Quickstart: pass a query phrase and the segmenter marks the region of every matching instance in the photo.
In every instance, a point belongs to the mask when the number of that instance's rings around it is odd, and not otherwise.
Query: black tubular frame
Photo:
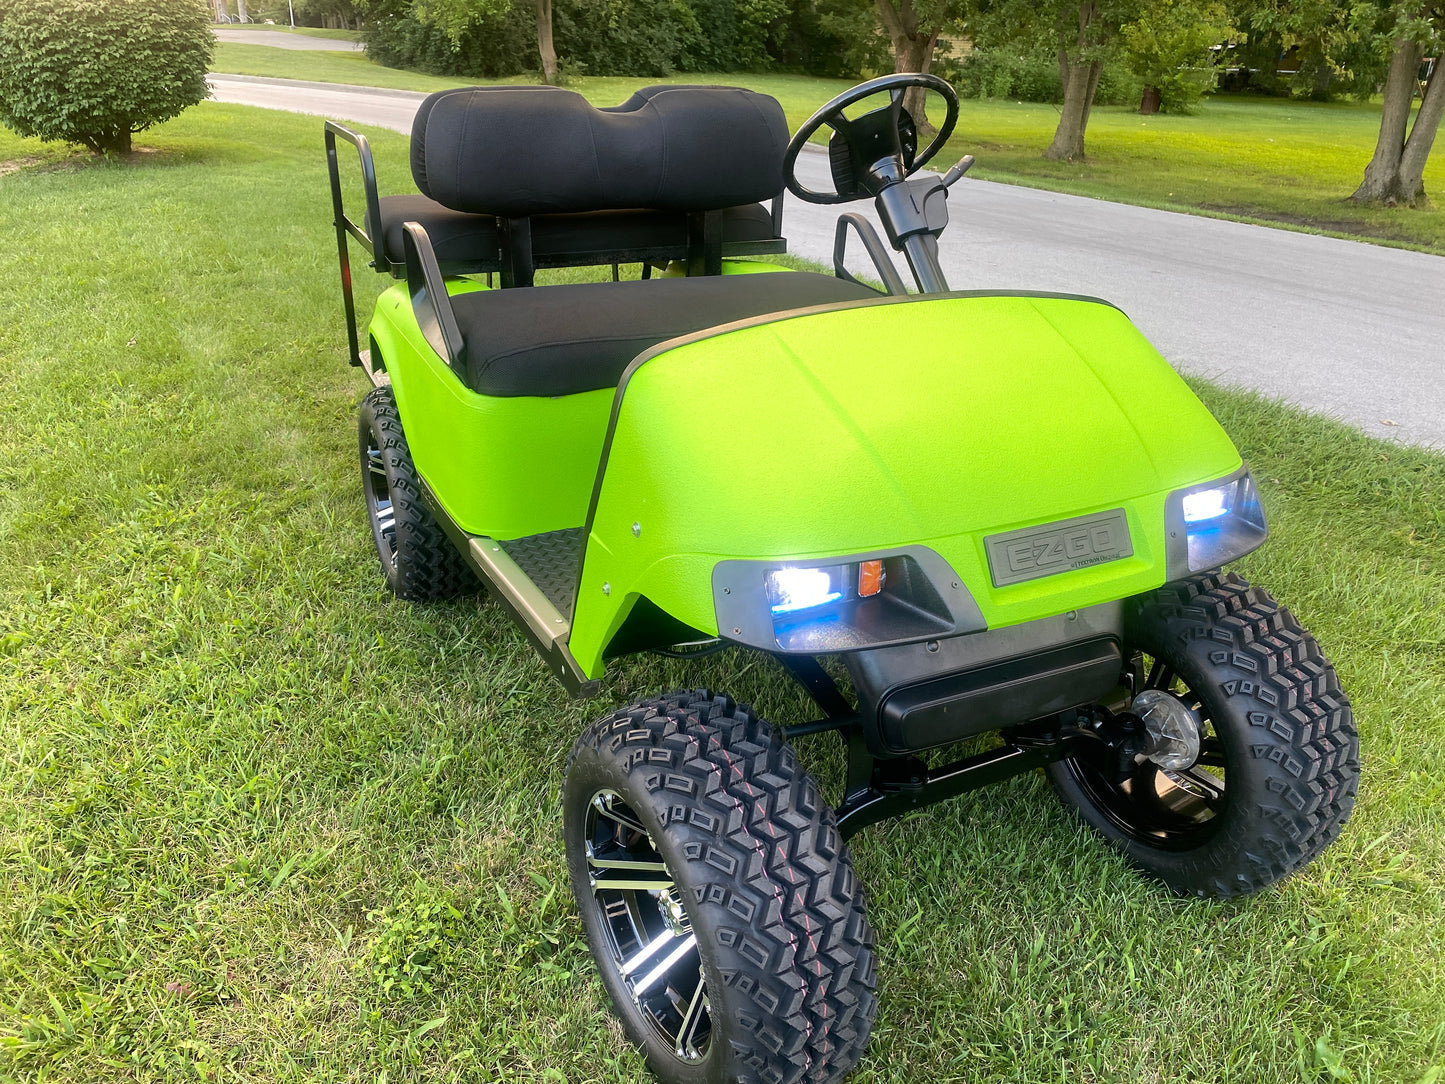
[[[833,265],[836,277],[860,285],[866,285],[846,270],[845,263],[849,227],[855,230],[881,278],[888,293],[895,296],[905,296],[909,292],[876,231],[865,217],[855,212],[840,214],[836,227]]]
[[[328,120],[323,128],[331,191],[351,366],[362,366],[353,288],[347,238],[350,233],[371,257],[370,265],[385,273],[393,271],[383,256],[379,256],[372,238],[363,227],[350,219],[345,213],[336,143],[338,136],[351,144],[358,150],[367,214],[365,221],[379,224],[381,220],[374,164],[368,141],[364,137]]]
[[[1061,713],[1058,717],[1000,730],[1004,745],[933,767],[917,756],[874,757],[864,737],[862,717],[828,674],[817,657],[779,654],[772,656],[807,692],[824,713],[821,719],[780,728],[785,739],[818,733],[837,732],[847,750],[844,795],[834,811],[842,838],[849,839],[863,828],[1080,754],[1085,751],[1102,747],[1129,755],[1131,735],[1127,729],[1107,726],[1107,717],[1094,726],[1083,725],[1093,718],[1086,709]]]

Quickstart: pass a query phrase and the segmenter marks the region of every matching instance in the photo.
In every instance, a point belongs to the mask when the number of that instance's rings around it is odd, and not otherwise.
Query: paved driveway
[[[247,29],[243,26],[220,26],[213,28],[218,41],[255,45],[262,45],[292,50],[315,51],[363,51],[362,43],[345,39],[321,38],[282,32]]]
[[[941,255],[951,286],[956,289],[1004,288],[1075,292],[1105,297],[1123,308],[1178,369],[1288,400],[1393,440],[1445,447],[1445,257],[1118,204],[965,178],[953,191]],[[407,131],[422,94],[213,75],[214,94],[221,100],[315,114]],[[793,253],[831,263],[836,210],[808,205],[789,197],[784,223]],[[805,183],[826,188],[824,157],[804,155]],[[404,190],[407,177],[382,170],[382,193]],[[849,207],[872,217],[871,206],[859,202]]]

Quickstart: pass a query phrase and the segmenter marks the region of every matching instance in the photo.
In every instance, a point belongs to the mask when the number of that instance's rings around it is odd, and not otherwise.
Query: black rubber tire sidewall
[[[1253,894],[1302,868],[1337,837],[1351,811],[1358,782],[1358,743],[1348,702],[1333,669],[1312,637],[1267,594],[1232,575],[1214,574],[1167,587],[1129,605],[1126,648],[1167,660],[1203,702],[1225,753],[1227,800],[1216,829],[1188,851],[1154,847],[1124,832],[1096,803],[1069,760],[1051,764],[1045,772],[1066,805],[1142,870],[1182,894],[1224,898]]]
[[[363,492],[368,499],[368,522],[387,587],[400,599],[419,602],[449,598],[478,587],[474,576],[422,499],[422,483],[412,461],[393,393],[389,387],[377,387],[362,398],[358,413],[358,433]],[[393,562],[377,525],[369,500],[371,481],[368,446],[379,449],[394,517],[395,558]]]

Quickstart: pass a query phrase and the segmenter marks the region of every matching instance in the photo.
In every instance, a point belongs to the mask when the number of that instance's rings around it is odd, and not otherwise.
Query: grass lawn
[[[1241,96],[1216,96],[1196,116],[1142,116],[1125,107],[1098,107],[1093,112],[1087,135],[1088,159],[1085,163],[1051,163],[1040,156],[1058,124],[1058,107],[1046,104],[964,100],[959,127],[942,158],[950,162],[966,152],[978,156],[975,176],[1118,201],[1380,241],[1445,254],[1445,211],[1363,208],[1347,202],[1373,152],[1380,116],[1379,104],[1297,102]],[[214,65],[217,71],[371,85],[431,92],[464,81],[384,68],[359,55],[294,54],[259,46],[221,44]],[[635,87],[658,81],[732,83],[771,93],[780,100],[794,129],[821,104],[849,85],[846,81],[729,73],[656,79],[578,78],[571,85],[599,105],[619,102]],[[1445,193],[1445,153],[1435,150],[1424,174],[1427,192]],[[529,82],[522,76],[502,82]]]
[[[649,657],[614,663],[598,701],[570,702],[497,610],[478,599],[415,608],[385,596],[360,501],[353,409],[366,383],[347,368],[318,120],[208,103],[141,137],[137,162],[33,165],[0,177],[0,233],[7,239],[0,313],[0,477],[0,631],[0,1080],[73,1081],[639,1081],[644,1069],[610,1017],[566,887],[558,818],[563,758],[584,723],[620,701],[691,683],[726,689],[780,722],[799,718],[803,699],[769,661],[735,651],[693,666]],[[857,1081],[1155,1081],[1428,1084],[1445,1069],[1445,456],[1386,444],[1250,396],[1198,386],[1256,470],[1275,528],[1273,541],[1240,569],[1288,601],[1334,657],[1357,710],[1365,770],[1358,809],[1339,843],[1300,876],[1256,899],[1231,905],[1176,899],[1140,879],[1067,817],[1034,774],[862,833],[853,846],[880,938],[882,1011]],[[369,130],[383,177],[406,176],[405,137]],[[836,738],[800,741],[803,761],[837,784]],[[37,155],[37,145],[0,132],[0,162]]]

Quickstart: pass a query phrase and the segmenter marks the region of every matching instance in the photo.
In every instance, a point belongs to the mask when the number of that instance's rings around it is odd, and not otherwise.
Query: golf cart
[[[410,151],[419,196],[380,197],[364,138],[328,122],[326,136],[352,360],[374,384],[360,405],[359,460],[373,537],[390,590],[413,601],[484,587],[572,695],[595,695],[608,659],[634,652],[735,645],[769,654],[811,694],[816,716],[773,726],[724,694],[700,690],[662,694],[603,715],[574,742],[562,795],[568,870],[591,949],[619,1018],[663,1081],[835,1081],[863,1056],[875,1014],[876,945],[845,841],[867,825],[1041,767],[1066,805],[1134,864],[1178,893],[1227,898],[1257,892],[1312,861],[1339,833],[1354,804],[1359,754],[1348,701],[1314,639],[1265,592],[1220,569],[1266,540],[1257,489],[1236,448],[1197,398],[1116,307],[1092,297],[949,291],[937,254],[951,191],[972,158],[939,175],[922,171],[955,127],[957,96],[937,77],[902,73],[869,81],[827,103],[790,138],[775,100],[737,88],[657,86],[607,110],[559,88],[470,88],[433,94],[418,111]],[[888,243],[858,214],[839,217],[834,275],[788,270],[752,257],[782,250],[782,189],[810,203],[874,200]],[[846,785],[830,799],[797,761],[790,737],[835,731],[846,756]],[[352,305],[348,238],[398,281],[380,294],[361,350]],[[367,213],[359,224],[343,210],[336,141],[353,143],[361,159]],[[534,286],[536,267],[612,264],[614,281]],[[833,190],[814,190],[800,176],[800,155],[824,126]],[[928,139],[902,104],[918,88],[942,101],[943,123]],[[856,237],[872,260],[881,290],[846,271],[846,245]],[[910,293],[887,251],[902,252],[917,288]],[[619,265],[641,263],[642,278],[621,281]]]

